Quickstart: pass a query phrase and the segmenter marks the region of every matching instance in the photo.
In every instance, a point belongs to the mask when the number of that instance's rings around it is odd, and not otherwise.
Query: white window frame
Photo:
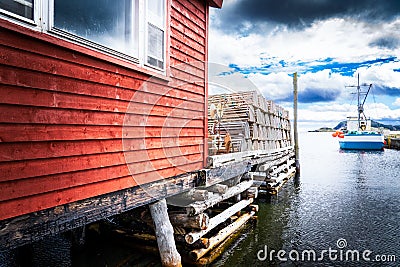
[[[2,17],[12,21],[18,24],[23,25],[24,23],[32,27],[40,25],[40,18],[39,14],[41,14],[42,6],[42,1],[34,0],[32,1],[33,7],[33,19],[30,19],[0,8],[0,14]]]
[[[167,53],[166,42],[167,37],[166,34],[167,0],[163,0],[164,10],[164,15],[162,19],[158,18],[156,26],[163,30],[163,67],[161,68],[152,65],[147,62],[148,48],[148,35],[147,26],[150,20],[152,24],[157,20],[147,12],[147,1],[155,1],[153,0],[132,0],[134,8],[132,26],[134,29],[136,41],[132,54],[128,54],[89,40],[65,31],[58,29],[54,26],[54,0],[33,0],[33,18],[32,20],[5,10],[0,8],[0,17],[8,20],[20,25],[28,27],[60,38],[101,52],[139,65],[139,66],[156,70],[165,74],[166,70]]]
[[[166,21],[165,16],[162,18],[155,16],[149,12],[148,13],[148,9],[147,5],[148,1],[155,1],[153,0],[147,0],[146,3],[145,9],[146,13],[145,26],[144,24],[145,30],[144,29],[145,35],[145,55],[144,60],[145,64],[151,67],[155,68],[159,68],[148,63],[147,59],[149,55],[148,50],[149,45],[148,44],[148,25],[151,24],[157,28],[161,29],[163,32],[163,51],[162,56],[164,57],[160,60],[162,60],[163,64],[162,70],[165,69],[166,63],[166,52],[165,54],[166,48]],[[163,1],[163,11],[165,15],[167,11],[166,1]]]

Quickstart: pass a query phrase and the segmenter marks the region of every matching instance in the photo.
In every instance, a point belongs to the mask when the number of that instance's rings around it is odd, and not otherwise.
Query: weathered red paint
[[[207,35],[209,6],[221,7],[223,1],[179,0],[169,0],[167,24],[167,76],[137,65],[61,39],[55,36],[40,32],[0,19],[0,220],[57,206],[159,180],[202,168],[205,160],[207,124],[206,119]],[[145,90],[140,87],[152,77]]]

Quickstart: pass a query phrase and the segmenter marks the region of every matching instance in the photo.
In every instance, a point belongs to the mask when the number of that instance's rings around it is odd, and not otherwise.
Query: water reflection
[[[372,250],[372,256],[379,254],[394,254],[400,262],[400,241],[397,237],[400,227],[399,217],[400,213],[400,164],[399,160],[400,152],[392,150],[363,152],[355,151],[341,151],[336,140],[324,133],[305,133],[300,135],[300,150],[301,176],[299,181],[291,181],[277,197],[261,202],[258,217],[257,227],[248,231],[240,242],[223,256],[214,266],[367,266],[382,266],[381,262],[332,261],[326,257],[320,262],[279,261],[276,257],[272,260],[261,261],[257,260],[257,253],[267,245],[269,249],[291,251],[315,250],[317,253],[330,248],[339,250],[337,246],[338,240],[346,240],[346,246],[342,249],[344,254],[347,250]],[[399,266],[393,262],[383,266]]]

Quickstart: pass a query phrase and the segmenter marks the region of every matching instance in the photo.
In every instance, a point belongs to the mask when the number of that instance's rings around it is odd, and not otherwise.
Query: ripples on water
[[[400,151],[390,150],[374,152],[340,151],[337,139],[331,137],[330,133],[302,133],[300,137],[300,154],[301,172],[300,183],[295,183],[292,179],[277,196],[260,204],[257,226],[249,230],[237,241],[237,245],[226,252],[223,256],[214,266],[400,266],[400,195]],[[326,253],[323,262],[281,262],[276,259],[263,261],[257,260],[257,253],[267,245],[268,249],[291,251],[315,250],[318,257],[323,249],[338,249],[336,242],[340,239],[346,239],[347,245],[342,251],[353,250],[363,251],[367,249],[372,251],[371,258],[378,254],[396,255],[397,263],[386,263],[330,261]]]

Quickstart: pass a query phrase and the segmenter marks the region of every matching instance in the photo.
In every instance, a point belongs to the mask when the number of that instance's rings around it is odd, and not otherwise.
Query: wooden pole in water
[[[298,137],[297,120],[297,110],[298,96],[297,77],[297,72],[293,74],[293,78],[294,98],[294,141],[295,155],[296,173],[296,177],[299,177],[300,173],[299,153]]]
[[[173,232],[174,234],[173,228],[168,217],[166,200],[162,199],[150,205],[149,206],[152,218],[154,223],[158,246],[163,267],[164,266],[182,267],[181,261],[181,257],[176,248],[174,237]]]

